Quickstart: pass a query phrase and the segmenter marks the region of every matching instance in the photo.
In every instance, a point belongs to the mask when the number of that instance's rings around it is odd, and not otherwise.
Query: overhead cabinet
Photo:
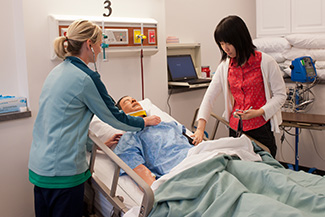
[[[325,33],[325,0],[311,0],[307,1],[299,0],[256,0],[256,13],[257,37],[270,36],[281,36],[290,34],[295,33]]]

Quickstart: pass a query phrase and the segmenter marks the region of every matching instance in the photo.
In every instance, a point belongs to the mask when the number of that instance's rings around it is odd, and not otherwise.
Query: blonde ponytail
[[[63,59],[67,56],[71,56],[69,55],[75,56],[80,54],[80,51],[83,43],[89,40],[93,43],[96,43],[101,39],[102,35],[102,31],[99,26],[89,21],[85,20],[77,20],[70,24],[70,25],[67,31],[66,36],[61,36],[55,39],[54,42],[54,49],[56,54],[59,58]]]
[[[65,48],[64,42],[67,41],[66,37],[64,36],[59,36],[61,37],[57,37],[54,41],[54,50],[56,54],[59,58],[64,59],[67,53],[67,52]]]

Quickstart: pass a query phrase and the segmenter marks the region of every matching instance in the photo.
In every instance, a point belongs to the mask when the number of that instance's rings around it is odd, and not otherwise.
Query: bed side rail
[[[212,140],[216,138],[215,137],[220,121],[222,122],[223,121],[217,118],[220,116],[214,115],[214,113],[212,113],[209,115],[215,119],[215,124],[211,134],[209,135],[213,135],[209,137],[211,138],[208,138],[204,136],[203,140],[210,140],[208,139]],[[194,114],[194,115],[191,126],[191,129],[194,133],[196,129],[196,120],[199,109],[200,108],[197,108]]]
[[[209,138],[214,139],[220,122],[224,124],[229,128],[229,122],[224,119],[224,118],[213,113],[210,113],[210,116],[214,118],[216,123],[215,124],[212,135],[212,136]],[[264,145],[258,141],[249,136],[244,133],[247,137],[253,141],[261,148],[266,151],[270,153],[270,152],[269,148]],[[192,130],[196,129],[195,128],[196,121],[199,108],[197,108],[194,115],[192,123]]]
[[[117,186],[118,182],[120,169],[122,169],[128,174],[131,179],[135,181],[142,190],[144,194],[142,201],[140,210],[139,217],[143,217],[148,216],[153,206],[154,200],[154,195],[152,190],[148,184],[139,176],[125,163],[109,148],[92,132],[89,129],[89,137],[94,143],[90,160],[90,170],[93,175],[94,179],[97,183],[105,192],[109,196],[109,200],[113,206],[121,208],[123,205],[121,201],[117,198],[116,193]],[[110,189],[103,183],[93,174],[94,170],[94,166],[97,147],[101,149],[111,160],[115,165],[112,184],[111,189]],[[123,208],[121,209],[125,212],[126,210]]]

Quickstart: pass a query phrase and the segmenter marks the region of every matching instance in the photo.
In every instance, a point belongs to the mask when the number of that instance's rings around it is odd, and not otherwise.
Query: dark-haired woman
[[[235,136],[238,129],[239,116],[242,120],[242,129],[244,133],[254,138],[268,147],[273,157],[275,157],[277,149],[273,132],[279,132],[279,125],[282,121],[281,113],[280,109],[284,103],[286,98],[285,84],[279,67],[273,58],[266,54],[256,50],[247,27],[243,20],[237,16],[228,16],[220,21],[215,30],[214,35],[215,40],[222,54],[221,61],[213,77],[212,81],[203,98],[198,115],[198,127],[193,136],[195,146],[202,141],[206,124],[212,108],[219,94],[223,91],[225,103],[225,110],[223,116],[230,123],[229,136]]]

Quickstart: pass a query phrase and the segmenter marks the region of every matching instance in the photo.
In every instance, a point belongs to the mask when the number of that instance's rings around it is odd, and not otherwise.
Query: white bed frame
[[[93,213],[95,209],[94,206],[94,191],[93,190],[95,185],[98,186],[101,192],[105,197],[113,206],[113,212],[110,216],[120,216],[121,212],[126,213],[128,209],[123,202],[121,197],[117,196],[116,193],[118,182],[119,177],[120,169],[123,169],[128,175],[142,190],[144,194],[142,201],[140,210],[139,217],[143,217],[147,216],[150,212],[153,206],[154,200],[154,195],[152,190],[148,184],[139,176],[126,164],[109,148],[96,136],[93,132],[89,131],[89,137],[94,143],[90,159],[90,164],[89,168],[92,174],[92,176],[86,184],[85,189],[86,192],[93,192],[92,194],[85,194],[85,200],[88,206],[88,212]],[[94,166],[96,157],[97,149],[100,148],[111,160],[115,166],[113,174],[113,179],[112,184],[110,188],[103,183],[96,175],[94,172]],[[95,215],[98,215],[97,211]]]

